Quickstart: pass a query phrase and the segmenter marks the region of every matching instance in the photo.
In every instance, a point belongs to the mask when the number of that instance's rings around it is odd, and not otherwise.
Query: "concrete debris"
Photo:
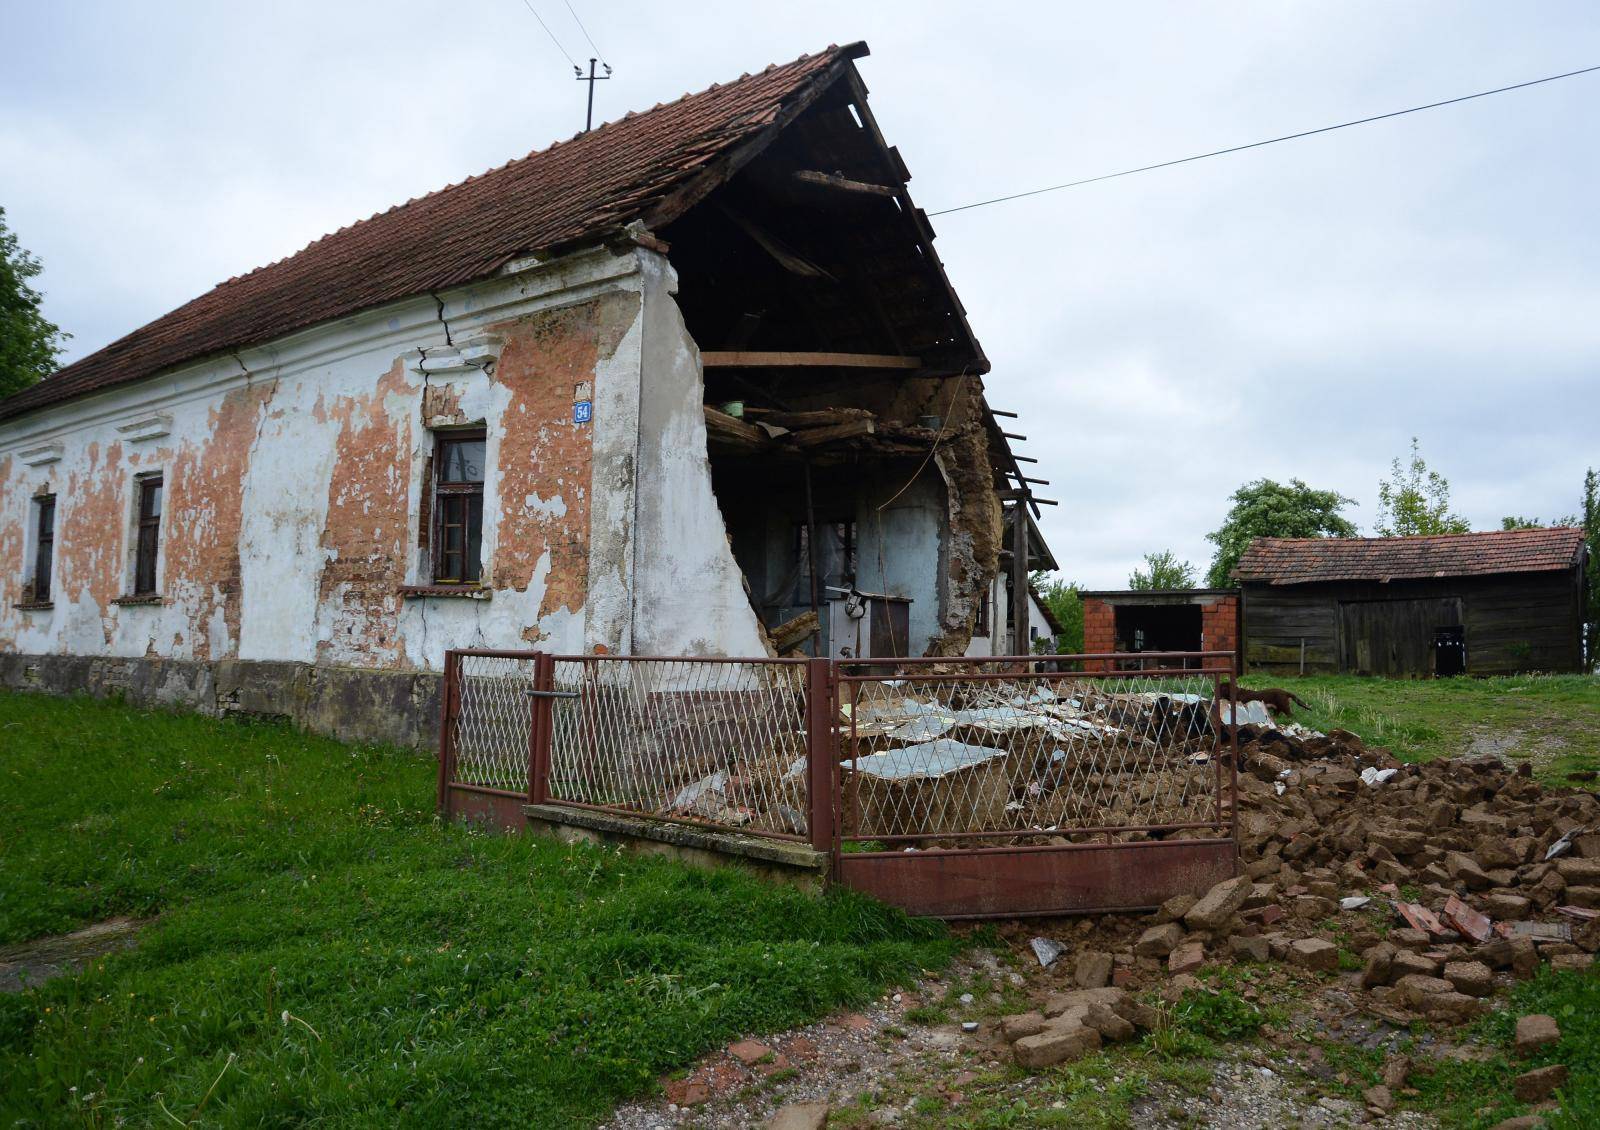
[[[1065,947],[1053,940],[1042,937],[1036,937],[1030,940],[1030,945],[1041,967],[1050,967],[1065,951]]]
[[[1363,908],[1372,902],[1371,897],[1362,895],[1360,896],[1348,896],[1340,899],[1340,909],[1344,911],[1351,911]]]

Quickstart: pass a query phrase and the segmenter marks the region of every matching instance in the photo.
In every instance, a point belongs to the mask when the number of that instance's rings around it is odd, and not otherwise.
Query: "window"
[[[486,447],[486,432],[444,432],[438,436],[435,458],[434,494],[433,583],[438,584],[478,584],[481,577],[482,518]]]
[[[35,603],[48,603],[51,598],[51,574],[52,570],[56,500],[54,495],[39,496],[35,501],[36,513],[36,543],[30,599]]]
[[[160,524],[163,496],[163,478],[159,475],[136,480],[138,495],[134,589],[134,596],[154,596],[157,592],[157,567],[159,555]]]
[[[990,585],[985,588],[982,598],[978,601],[973,632],[973,637],[986,637],[990,636],[991,606],[994,600],[994,586]]]

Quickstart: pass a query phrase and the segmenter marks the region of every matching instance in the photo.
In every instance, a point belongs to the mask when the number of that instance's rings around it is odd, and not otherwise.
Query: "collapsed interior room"
[[[677,301],[704,365],[704,403],[713,486],[751,601],[776,651],[850,657],[962,654],[1000,563],[1002,499],[1012,484],[1025,490],[1017,462],[983,395],[982,375],[989,367],[932,247],[932,231],[905,191],[908,170],[878,132],[854,75],[833,84],[756,156],[659,233],[679,276]]]

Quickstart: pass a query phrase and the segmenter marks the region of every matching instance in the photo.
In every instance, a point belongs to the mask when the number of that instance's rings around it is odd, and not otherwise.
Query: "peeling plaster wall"
[[[643,253],[644,346],[639,414],[638,482],[634,549],[633,650],[640,654],[762,656],[768,653],[763,633],[746,591],[712,486],[703,411],[703,377],[698,349],[688,333],[674,298],[677,277],[664,258]]]
[[[633,478],[638,459],[640,370],[647,328],[640,262],[648,259],[659,287],[657,255],[594,249],[451,292],[403,302],[121,389],[115,389],[0,424],[0,652],[209,661],[264,660],[391,669],[437,669],[447,647],[626,648],[631,617]],[[404,596],[400,586],[428,581],[429,554],[419,545],[435,426],[482,425],[488,433],[483,554],[487,599]],[[158,605],[116,604],[131,589],[134,476],[159,469],[167,476]],[[34,496],[50,490],[58,497],[53,608],[22,610]],[[574,401],[593,399],[594,424],[575,419]],[[690,368],[669,367],[673,380],[699,379],[689,343]],[[675,464],[656,451],[653,469]]]

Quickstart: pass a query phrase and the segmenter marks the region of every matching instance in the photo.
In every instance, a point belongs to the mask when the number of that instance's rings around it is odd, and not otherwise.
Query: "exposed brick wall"
[[[1084,600],[1084,653],[1089,654],[1115,652],[1115,610],[1113,606],[1101,599],[1088,598]],[[1109,670],[1109,664],[1104,662],[1085,665],[1092,670]]]
[[[1236,652],[1238,648],[1238,597],[1234,593],[1228,595],[1199,597],[1204,650]],[[1091,597],[1084,600],[1084,650],[1087,655],[1119,651],[1116,635],[1115,606],[1104,599]],[[1103,670],[1110,666],[1105,663],[1090,663],[1090,669]]]

